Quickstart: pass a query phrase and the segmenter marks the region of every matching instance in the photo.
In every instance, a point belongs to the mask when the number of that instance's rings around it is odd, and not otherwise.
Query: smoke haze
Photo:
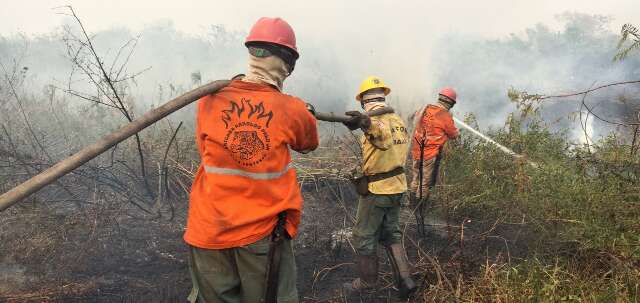
[[[140,37],[127,67],[129,73],[145,71],[130,83],[130,93],[142,110],[166,100],[170,97],[203,82],[232,76],[245,71],[246,55],[242,42],[252,23],[260,16],[281,16],[291,23],[297,33],[301,56],[295,72],[285,83],[285,91],[315,104],[319,110],[341,111],[358,107],[353,98],[361,80],[371,74],[381,76],[393,90],[389,100],[401,113],[408,114],[420,105],[433,100],[438,89],[443,86],[453,86],[459,91],[460,101],[454,110],[458,116],[474,112],[481,127],[501,125],[508,113],[514,110],[506,95],[509,88],[549,94],[586,89],[592,85],[639,78],[638,59],[613,64],[618,29],[621,24],[640,20],[640,4],[635,1],[542,1],[527,3],[502,0],[466,2],[460,1],[327,1],[310,3],[299,1],[240,2],[182,1],[169,4],[156,1],[4,1],[3,7],[12,7],[0,15],[0,60],[6,67],[15,60],[27,68],[27,89],[37,92],[50,83],[60,88],[91,89],[81,77],[69,77],[72,71],[63,36],[62,26],[76,27],[58,6],[71,4],[96,40],[96,46],[107,61],[113,60],[119,48],[132,38]],[[576,104],[550,104],[546,118],[557,119],[576,109]]]

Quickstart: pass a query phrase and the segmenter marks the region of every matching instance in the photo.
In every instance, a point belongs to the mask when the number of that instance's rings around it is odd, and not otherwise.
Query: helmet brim
[[[258,45],[262,43],[266,43],[280,46],[285,48],[289,50],[293,53],[296,60],[300,57],[299,53],[296,48],[293,48],[292,46],[285,44],[272,42],[270,41],[263,40],[257,39],[259,40],[246,40],[244,44],[247,48],[253,45]]]
[[[456,100],[451,98],[448,96],[441,94],[439,94],[439,100],[453,104],[456,104],[457,102]]]
[[[383,87],[379,87],[373,88],[372,89],[381,88],[385,90],[384,91],[385,96],[389,95],[391,91],[392,90],[388,87],[384,86]],[[362,101],[362,95],[366,93],[367,91],[372,90],[370,89],[369,89],[362,92],[357,95],[356,95],[355,99],[358,101]]]

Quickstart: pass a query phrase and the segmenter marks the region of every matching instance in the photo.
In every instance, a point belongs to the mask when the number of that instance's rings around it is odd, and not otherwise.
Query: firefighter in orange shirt
[[[442,148],[449,139],[456,139],[459,135],[459,131],[455,126],[452,116],[449,111],[456,104],[457,94],[453,88],[445,87],[439,93],[437,102],[434,104],[429,104],[422,108],[415,114],[414,121],[414,128],[411,151],[412,165],[411,201],[419,207],[416,214],[420,231],[424,233],[423,216],[423,212],[424,202],[428,200],[430,193],[430,189],[436,185]]]
[[[196,140],[201,159],[201,163],[192,185],[186,231],[183,238],[189,245],[193,290],[189,297],[190,302],[208,303],[217,302],[298,302],[295,262],[291,240],[296,235],[301,216],[302,198],[294,169],[291,165],[290,149],[303,153],[313,150],[319,145],[316,122],[303,100],[282,93],[283,82],[294,69],[298,56],[295,35],[290,25],[280,18],[261,18],[252,28],[245,42],[249,52],[249,62],[246,76],[234,79],[227,87],[198,101],[197,110]]]

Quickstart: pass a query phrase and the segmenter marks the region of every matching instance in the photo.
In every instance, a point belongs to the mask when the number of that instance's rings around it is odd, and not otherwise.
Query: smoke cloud
[[[381,76],[393,90],[388,101],[405,116],[425,103],[434,101],[439,88],[450,85],[459,91],[460,101],[453,111],[460,117],[473,112],[482,128],[500,126],[514,107],[507,98],[507,90],[511,87],[533,93],[551,94],[588,89],[591,85],[640,78],[639,59],[631,58],[621,63],[612,62],[617,39],[615,31],[621,23],[635,20],[617,20],[599,15],[576,13],[560,13],[559,9],[570,10],[585,2],[571,1],[553,6],[549,4],[512,6],[512,10],[498,19],[477,13],[483,9],[509,7],[511,1],[488,1],[484,4],[463,4],[426,1],[406,1],[401,4],[383,1],[353,2],[336,1],[312,7],[307,3],[272,2],[268,5],[250,2],[241,4],[217,3],[213,5],[198,1],[184,1],[179,8],[153,2],[153,12],[140,0],[136,5],[114,0],[113,6],[123,8],[119,13],[97,15],[98,4],[73,3],[84,23],[94,34],[96,45],[107,63],[114,60],[120,48],[133,37],[138,39],[126,67],[129,74],[145,71],[129,82],[129,93],[137,105],[137,110],[144,110],[203,82],[229,77],[245,71],[247,53],[242,42],[250,25],[261,15],[281,15],[296,28],[302,56],[293,75],[285,83],[285,92],[302,97],[322,111],[340,111],[359,108],[353,97],[361,80],[370,75]],[[47,6],[28,2],[36,15],[41,15],[46,28],[30,25],[28,34],[16,34],[22,27],[4,26],[11,29],[0,36],[0,60],[7,66],[14,61],[27,68],[25,89],[36,93],[51,84],[59,88],[92,89],[83,77],[72,70],[60,24],[74,28],[72,21],[56,15],[61,9],[51,9],[59,2],[49,1]],[[550,121],[565,118],[578,107],[575,102],[563,101],[546,104],[545,118]],[[629,17],[631,7],[640,7],[632,1],[621,1],[618,6],[592,5],[583,9]],[[610,116],[625,110],[617,105],[603,111]],[[611,91],[592,100],[612,99]],[[188,112],[180,114],[177,119],[192,119]],[[51,29],[51,22],[57,22],[58,26]],[[70,97],[69,103],[81,103]]]

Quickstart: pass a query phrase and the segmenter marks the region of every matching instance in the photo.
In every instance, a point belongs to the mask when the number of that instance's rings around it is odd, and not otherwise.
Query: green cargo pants
[[[193,285],[192,291],[188,298],[190,303],[254,303],[263,302],[263,296],[267,262],[267,257],[270,236],[247,246],[216,250],[190,247],[190,268]],[[299,302],[296,284],[296,267],[292,244],[292,240],[286,238],[281,246],[282,252],[280,267],[278,290],[278,302]]]
[[[354,245],[358,254],[363,255],[374,255],[377,251],[377,243],[379,242],[386,246],[396,243],[400,243],[402,236],[399,225],[399,220],[400,204],[404,194],[381,195],[375,194],[369,194],[368,196],[360,196],[353,234]]]

